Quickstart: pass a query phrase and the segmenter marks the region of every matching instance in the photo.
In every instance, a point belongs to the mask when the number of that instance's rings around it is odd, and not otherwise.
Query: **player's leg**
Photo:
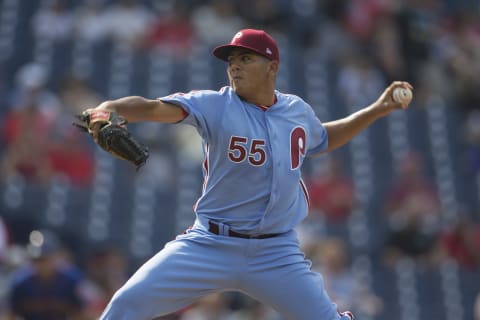
[[[351,316],[339,314],[336,306],[330,299],[324,289],[322,276],[310,270],[310,262],[305,259],[303,254],[300,250],[294,232],[282,236],[269,239],[257,240],[256,246],[251,248],[251,258],[246,278],[242,282],[242,290],[260,301],[273,307],[288,319],[297,320],[332,320],[336,319],[349,320]]]
[[[238,256],[233,248],[228,249],[228,243],[224,246],[219,246],[218,242],[212,237],[202,234],[202,231],[191,231],[186,235],[182,235],[176,240],[169,243],[158,253],[148,261],[128,280],[124,286],[117,291],[102,315],[101,319],[108,320],[148,320],[174,312],[190,304],[200,297],[211,292],[219,291],[226,287],[231,286],[233,268],[228,269],[223,267],[228,260],[234,267]]]

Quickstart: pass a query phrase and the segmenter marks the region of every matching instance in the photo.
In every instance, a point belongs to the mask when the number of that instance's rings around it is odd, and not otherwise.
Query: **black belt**
[[[248,239],[263,239],[275,237],[279,235],[281,233],[275,233],[256,235],[252,235],[240,233],[229,229],[228,232],[228,236],[233,237]],[[213,233],[217,235],[220,235],[220,230],[219,225],[211,221],[209,221],[209,232]]]

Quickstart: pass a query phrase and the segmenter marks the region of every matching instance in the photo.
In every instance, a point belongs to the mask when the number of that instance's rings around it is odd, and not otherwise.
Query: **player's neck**
[[[276,100],[276,96],[275,95],[274,90],[271,91],[263,93],[255,93],[255,95],[248,96],[244,95],[239,95],[242,99],[252,104],[264,106],[270,106],[274,104]]]

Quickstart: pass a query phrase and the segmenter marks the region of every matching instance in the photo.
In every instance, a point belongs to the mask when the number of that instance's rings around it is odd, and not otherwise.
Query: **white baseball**
[[[410,89],[406,88],[402,88],[398,87],[399,88],[395,88],[393,92],[393,100],[397,102],[399,102],[403,105],[405,105],[409,104],[413,96],[412,92]]]

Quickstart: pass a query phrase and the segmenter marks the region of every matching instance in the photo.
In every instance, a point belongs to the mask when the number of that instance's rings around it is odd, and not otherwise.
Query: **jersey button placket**
[[[266,147],[269,155],[269,160],[271,168],[270,173],[270,186],[266,181],[265,188],[270,188],[270,198],[256,229],[255,228],[255,232],[259,233],[263,233],[263,229],[265,221],[265,218],[271,207],[274,200],[272,198],[273,195],[272,188],[274,184],[274,177],[276,173],[275,167],[274,156],[272,149],[273,137],[275,134],[271,132],[269,122],[269,115],[268,110],[262,113],[262,117],[264,124],[265,131],[267,143]]]
[[[268,206],[266,211],[263,216],[262,223],[265,221],[266,216],[273,206],[277,200],[278,196],[278,191],[276,185],[276,177],[278,173],[278,164],[280,161],[276,158],[280,156],[277,151],[274,147],[277,142],[278,136],[275,132],[275,128],[276,128],[275,124],[271,118],[271,113],[266,112],[266,120],[267,134],[269,138],[269,150],[271,155],[272,163],[272,170],[270,190],[271,190],[270,198]]]

